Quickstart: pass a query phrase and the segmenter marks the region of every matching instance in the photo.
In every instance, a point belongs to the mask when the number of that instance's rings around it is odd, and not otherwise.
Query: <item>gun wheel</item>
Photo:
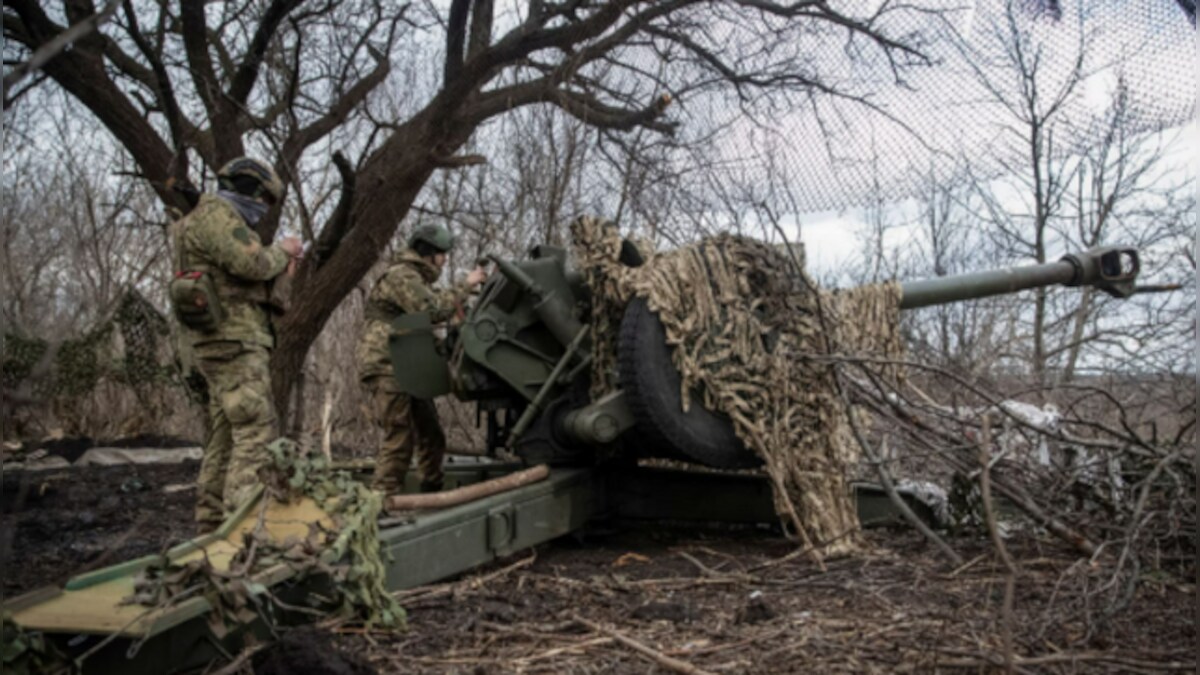
[[[672,360],[671,349],[666,342],[666,331],[661,321],[642,298],[635,298],[626,308],[620,327],[618,349],[618,367],[620,383],[635,419],[637,433],[651,446],[652,454],[683,457],[711,467],[732,469],[757,467],[762,463],[736,435],[732,421],[727,415],[706,409],[693,391],[688,411],[683,413],[681,394],[681,377]]]

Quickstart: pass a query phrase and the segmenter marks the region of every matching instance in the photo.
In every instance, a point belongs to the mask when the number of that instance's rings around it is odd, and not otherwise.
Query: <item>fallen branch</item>
[[[853,437],[867,457],[881,484],[893,504],[903,517],[931,543],[956,567],[963,565],[963,559],[948,543],[934,532],[920,517],[915,514],[904,499],[899,495],[881,456],[868,441],[855,418],[853,407],[839,376],[837,376],[838,392],[844,406]]]
[[[420,601],[451,594],[458,589],[469,588],[476,588],[519,569],[529,566],[538,558],[535,551],[530,556],[483,576],[471,577],[455,583],[450,583],[433,586],[421,587],[400,591],[393,594],[396,598],[409,604]]]
[[[266,644],[261,644],[249,647],[241,651],[241,652],[225,666],[218,670],[213,672],[212,675],[234,675],[237,673],[243,672],[243,668],[247,666],[250,660],[255,654],[266,646]]]
[[[799,548],[780,557],[757,565],[749,568],[748,572],[753,573],[765,569],[785,564],[799,557],[807,555],[811,552],[806,548]],[[849,530],[840,535],[815,546],[819,549],[826,547],[852,534],[857,531]],[[828,571],[822,566],[822,572]]]
[[[676,552],[695,566],[707,577],[715,579],[724,579],[749,583],[759,583],[762,581],[758,577],[742,572],[722,572],[711,568],[705,565],[695,557],[683,551]]]
[[[1014,660],[1016,666],[1027,666],[1057,664],[1104,663],[1147,669],[1170,671],[1186,671],[1195,669],[1195,664],[1182,661],[1151,661],[1114,654],[1095,652],[1063,652],[1038,656],[1024,657],[1017,656]],[[972,653],[954,649],[938,649],[942,652],[964,657],[959,659],[939,660],[936,664],[941,667],[952,667],[975,668],[1001,665],[1005,662],[1002,656],[986,652]]]
[[[577,615],[572,615],[573,620],[597,632],[603,633],[623,644],[648,657],[660,665],[673,671],[690,675],[715,675],[710,672],[699,668],[691,664],[669,656],[619,632]]]
[[[581,653],[589,647],[605,645],[614,642],[614,638],[608,637],[599,637],[568,645],[556,647],[540,653],[514,659],[513,663],[518,663],[522,665],[526,665],[534,661],[551,658],[565,654],[576,653]]]
[[[389,510],[426,510],[444,508],[473,501],[538,482],[548,477],[550,471],[546,465],[540,465],[520,471],[498,478],[438,493],[403,495],[393,495],[386,498],[385,507]]]
[[[1038,506],[1030,496],[1017,485],[1011,484],[1000,476],[991,476],[991,486],[1012,504],[1054,535],[1089,557],[1095,557],[1099,550],[1098,546],[1085,536]],[[932,442],[919,433],[912,433],[910,438],[932,452],[940,456],[952,467],[965,474],[969,474],[974,470],[974,466]],[[905,409],[903,405],[894,400],[887,400],[882,408],[878,403],[872,404],[877,412],[882,412],[884,407],[889,407],[900,415],[902,419],[912,424],[915,430],[930,432],[936,436],[940,436],[941,432]],[[1044,434],[1051,438],[1059,438],[1059,436]]]
[[[1015,672],[1013,637],[1013,607],[1015,578],[1017,574],[1017,569],[1005,545],[998,526],[994,511],[990,486],[990,474],[991,462],[990,451],[991,437],[989,421],[985,418],[983,424],[983,433],[979,451],[979,461],[981,466],[980,483],[981,496],[985,519],[991,540],[1006,570],[1004,598],[1002,608],[1002,641],[1004,649],[1004,666],[1007,673]]]

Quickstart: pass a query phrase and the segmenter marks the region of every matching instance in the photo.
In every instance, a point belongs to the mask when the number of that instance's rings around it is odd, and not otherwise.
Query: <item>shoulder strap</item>
[[[188,214],[174,223],[173,226],[175,237],[174,255],[175,273],[178,274],[187,271],[211,272],[209,266],[202,264],[189,266],[185,269],[184,261],[185,239],[186,230],[191,224],[193,218],[202,213],[205,208],[211,208],[211,200],[215,196],[208,194],[202,194],[198,202]]]
[[[173,252],[174,271],[177,276],[184,271],[183,262],[184,233],[189,219],[185,216],[172,223],[169,229],[173,240],[172,244]]]

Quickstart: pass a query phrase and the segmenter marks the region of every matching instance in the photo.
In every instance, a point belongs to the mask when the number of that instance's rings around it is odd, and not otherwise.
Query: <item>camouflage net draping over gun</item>
[[[361,619],[368,627],[397,629],[405,627],[406,613],[386,587],[386,572],[379,547],[378,520],[382,502],[381,496],[342,471],[333,471],[324,455],[308,451],[287,438],[279,438],[267,447],[272,461],[258,471],[266,487],[261,509],[271,500],[287,503],[307,496],[319,505],[334,522],[331,528],[312,522],[307,537],[277,541],[261,523],[245,535],[227,570],[216,570],[206,556],[177,563],[165,556],[139,573],[135,580],[134,594],[124,599],[125,603],[156,607],[170,606],[196,592],[206,597],[212,607],[208,625],[218,638],[260,616],[272,626],[275,598],[256,576],[279,565],[286,565],[300,577],[320,574],[329,577],[334,597],[313,597],[311,605]]]
[[[572,224],[575,260],[593,292],[592,333],[594,341],[593,396],[615,386],[615,334],[625,307],[634,296],[642,297],[664,324],[675,364],[682,376],[682,401],[686,409],[690,392],[696,392],[706,408],[729,415],[739,438],[762,459],[774,487],[776,511],[806,545],[821,545],[827,554],[851,552],[859,546],[857,512],[847,479],[848,469],[858,460],[858,449],[850,427],[849,411],[837,389],[834,371],[843,357],[900,358],[903,350],[898,328],[899,286],[888,284],[832,293],[821,291],[786,253],[751,239],[722,234],[670,252],[653,255],[641,267],[631,268],[617,262],[623,240],[614,224],[583,217]],[[901,377],[894,368],[882,376]]]

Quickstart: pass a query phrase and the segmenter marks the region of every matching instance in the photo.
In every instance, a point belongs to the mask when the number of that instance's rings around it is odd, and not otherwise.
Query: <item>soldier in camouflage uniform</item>
[[[435,324],[453,319],[471,290],[486,278],[486,272],[478,266],[462,283],[441,292],[431,287],[439,277],[454,238],[443,226],[427,225],[418,228],[409,239],[407,249],[396,255],[388,269],[371,290],[366,306],[366,323],[356,351],[359,373],[366,399],[385,436],[377,457],[373,487],[387,494],[401,492],[415,448],[423,493],[441,490],[443,480],[442,463],[445,451],[445,437],[438,420],[433,400],[414,398],[400,391],[393,377],[388,348],[391,321],[405,313],[427,312]]]
[[[302,249],[299,239],[287,236],[271,246],[264,246],[252,227],[282,195],[283,185],[271,166],[247,157],[231,161],[218,171],[219,192],[202,195],[192,212],[175,224],[177,278],[208,276],[220,319],[213,325],[183,326],[183,337],[208,385],[209,432],[198,480],[195,516],[200,532],[213,530],[246,499],[257,483],[257,469],[267,461],[265,445],[276,437],[276,423],[268,366],[269,354],[275,343],[268,312],[269,282],[284,273],[290,274]],[[177,316],[184,316],[176,304]]]

